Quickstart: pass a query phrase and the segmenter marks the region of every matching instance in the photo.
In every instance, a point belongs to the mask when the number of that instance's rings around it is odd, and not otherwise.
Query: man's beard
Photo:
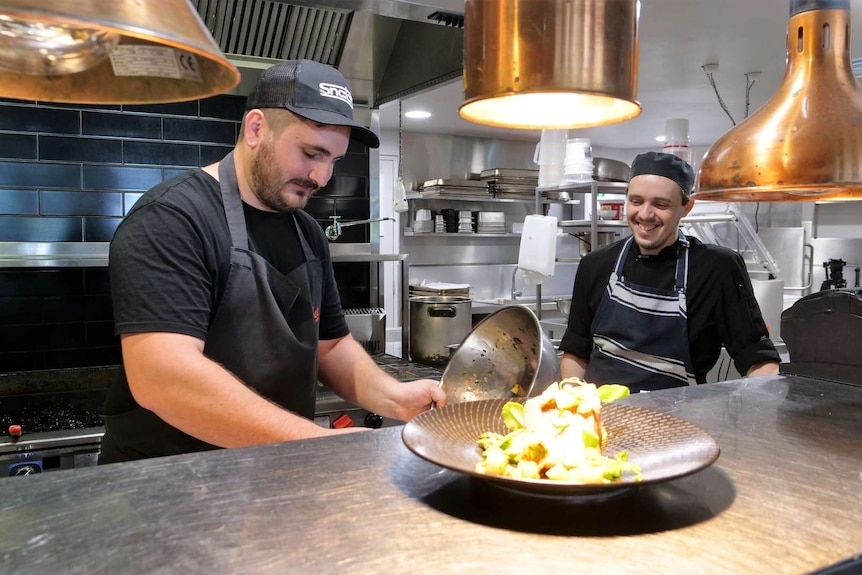
[[[278,165],[274,152],[274,144],[271,136],[267,136],[252,157],[249,175],[249,184],[252,192],[265,207],[278,212],[290,212],[304,208],[310,198],[318,189],[316,183],[305,179],[296,179],[283,183],[279,180]],[[286,197],[282,195],[282,191],[287,184],[293,182],[313,191],[302,199],[291,204]]]

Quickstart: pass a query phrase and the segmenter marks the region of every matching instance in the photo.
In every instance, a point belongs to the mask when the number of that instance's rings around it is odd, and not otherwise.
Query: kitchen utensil
[[[450,355],[447,345],[459,343],[470,331],[472,324],[472,301],[470,297],[452,296],[425,296],[423,297],[411,297],[409,301],[410,314],[409,355],[412,360],[423,364],[436,365],[446,364]]]
[[[597,181],[616,182],[628,182],[630,178],[630,166],[624,162],[607,158],[595,157],[593,160],[593,179]]]
[[[564,317],[568,318],[569,316],[571,304],[571,297],[555,297],[554,299],[557,309]]]
[[[407,423],[402,431],[402,440],[413,453],[435,464],[520,491],[549,495],[582,495],[601,494],[646,484],[666,481],[694,473],[712,464],[719,457],[720,449],[715,439],[704,430],[684,420],[666,414],[643,408],[614,403],[602,405],[601,419],[608,432],[608,440],[603,450],[606,455],[613,456],[624,450],[628,452],[628,460],[638,465],[643,475],[642,481],[635,482],[631,476],[624,475],[619,482],[607,484],[580,484],[539,479],[532,480],[482,474],[475,471],[475,466],[481,459],[476,441],[480,434],[489,431],[505,434],[509,432],[501,418],[501,408],[509,399],[492,399],[462,403],[449,404],[442,408],[424,412]]]
[[[590,232],[579,232],[575,233],[569,233],[580,241],[579,246],[579,252],[581,257],[582,257],[591,252],[593,248],[590,238],[591,237]],[[613,232],[597,232],[597,244],[594,249],[597,249],[609,245],[615,241],[617,235]]]
[[[553,345],[542,329],[534,313],[524,306],[506,306],[487,316],[473,328],[450,359],[441,380],[441,387],[446,393],[450,403],[475,400],[532,396],[540,393],[550,384],[560,379],[559,365]]]
[[[556,201],[567,202],[571,200],[572,198],[571,194],[567,191],[561,190],[546,190],[542,192],[542,196],[547,199]]]
[[[444,282],[427,282],[423,281],[422,283],[409,285],[409,296],[458,296],[469,297],[470,293],[470,284],[463,284]]]
[[[600,215],[601,219],[614,220],[621,220],[624,208],[624,202],[621,200],[599,200],[598,204],[599,204]]]

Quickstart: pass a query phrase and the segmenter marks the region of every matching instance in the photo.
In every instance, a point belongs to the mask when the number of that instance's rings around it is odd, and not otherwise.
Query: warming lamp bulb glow
[[[633,118],[641,112],[641,105],[636,101],[637,79],[639,0],[548,0],[525,2],[521,0],[466,0],[464,39],[464,101],[458,112],[466,120],[485,125],[521,129],[541,129],[584,128],[617,123]]]

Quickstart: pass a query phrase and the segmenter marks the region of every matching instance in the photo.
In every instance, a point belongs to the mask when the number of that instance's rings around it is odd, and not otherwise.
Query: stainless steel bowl
[[[541,328],[539,321],[531,310],[523,306],[507,306],[489,315],[476,325],[453,354],[442,376],[441,385],[451,403],[484,399],[496,399],[533,396],[540,394],[550,384],[560,380],[559,364],[556,352],[550,339]]]
[[[555,297],[554,299],[557,309],[564,317],[568,318],[569,316],[571,304],[571,297]]]

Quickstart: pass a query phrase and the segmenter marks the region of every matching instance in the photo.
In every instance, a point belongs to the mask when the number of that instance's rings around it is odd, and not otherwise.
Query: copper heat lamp
[[[224,93],[240,81],[239,71],[227,60],[188,0],[0,0],[0,97],[54,102],[107,104],[169,102],[189,100]]]
[[[493,126],[529,129],[582,128],[610,124],[630,119],[638,115],[642,109],[637,100],[637,73],[639,1],[632,0],[465,0],[464,58],[464,82],[465,100],[458,112],[467,121]]]
[[[850,59],[850,17],[849,0],[791,0],[787,39],[787,66],[782,84],[769,101],[754,114],[718,139],[708,150],[701,163],[693,195],[698,199],[726,201],[781,201],[862,199],[862,91],[853,74]]]

